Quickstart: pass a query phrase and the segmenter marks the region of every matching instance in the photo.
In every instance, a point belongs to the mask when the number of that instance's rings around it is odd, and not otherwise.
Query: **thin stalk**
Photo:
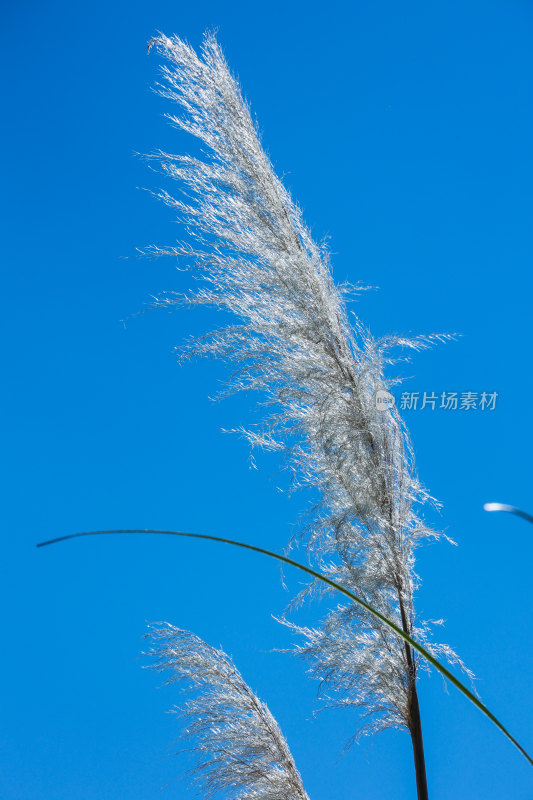
[[[487,717],[493,722],[499,730],[503,733],[533,767],[533,759],[489,709],[457,678],[425,648],[400,627],[357,595],[311,568],[278,553],[246,543],[212,535],[176,531],[145,529],[113,529],[115,530],[81,532],[59,537],[39,543],[35,546],[41,547],[76,538],[97,535],[122,534],[159,534],[177,536],[223,543],[266,555],[283,563],[290,565],[325,583],[365,609],[377,619],[388,627],[424,658],[451,683]]]
[[[404,641],[410,682],[409,691],[409,729],[412,742],[417,791],[417,800],[428,800],[428,791],[420,710],[416,685],[416,666],[410,644]],[[398,589],[399,603],[403,630],[407,635],[410,631],[401,593]]]
[[[489,512],[500,511],[507,512],[518,516],[531,523],[533,523],[533,515],[530,514],[518,508],[511,505],[498,503],[485,503],[484,506],[484,510]]]
[[[411,687],[410,704],[410,722],[409,727],[411,736],[415,769],[417,790],[417,800],[428,800],[428,792],[423,741],[419,704],[416,686],[416,682],[413,682]]]

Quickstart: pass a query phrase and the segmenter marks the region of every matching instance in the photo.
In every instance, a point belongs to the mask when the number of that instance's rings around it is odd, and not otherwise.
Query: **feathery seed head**
[[[309,800],[283,734],[266,705],[257,698],[225,653],[210,646],[192,633],[164,623],[151,626],[149,637],[153,646],[147,654],[155,660],[149,667],[161,672],[169,670],[170,676],[165,684],[183,682],[189,693],[189,699],[175,710],[184,723],[182,737],[190,741],[197,756],[197,765],[192,771],[192,783],[202,790],[204,797],[209,798],[221,790],[229,800]]]
[[[375,394],[389,391],[393,382],[384,375],[395,347],[419,349],[442,337],[406,338],[389,336],[376,341],[358,320],[349,324],[344,290],[334,284],[327,250],[314,242],[298,208],[274,171],[237,81],[231,74],[215,37],[207,34],[200,55],[178,37],[158,37],[151,43],[166,60],[158,92],[178,105],[180,113],[168,116],[172,123],[197,137],[206,148],[206,159],[157,153],[163,173],[180,182],[184,192],[178,200],[162,190],[159,195],[186,225],[193,243],[146,250],[151,255],[171,254],[192,265],[201,280],[200,288],[186,295],[168,293],[159,299],[159,306],[210,305],[233,314],[235,322],[189,342],[180,352],[183,359],[202,354],[224,359],[235,367],[227,391],[258,390],[268,411],[260,428],[243,432],[251,446],[283,451],[295,485],[313,489],[320,499],[303,534],[312,560],[331,578],[354,590],[409,632],[428,629],[414,618],[413,594],[418,581],[414,568],[414,552],[422,541],[439,537],[424,525],[419,510],[430,498],[416,477],[409,437],[395,406],[379,407]],[[348,699],[374,717],[374,728],[409,726],[409,687],[416,678],[417,656],[409,665],[404,643],[353,607],[331,611],[318,632],[292,626],[306,638],[306,645],[296,650],[313,662],[312,674],[326,674],[325,684],[342,689]]]

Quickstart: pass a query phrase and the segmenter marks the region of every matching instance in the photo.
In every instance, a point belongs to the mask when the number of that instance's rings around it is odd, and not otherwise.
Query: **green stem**
[[[117,534],[155,534],[170,535],[217,542],[228,544],[266,555],[288,565],[292,566],[325,583],[365,609],[381,622],[387,626],[423,657],[498,727],[501,732],[506,736],[533,767],[533,759],[486,706],[460,681],[426,649],[398,626],[361,598],[342,586],[309,567],[280,554],[246,543],[217,536],[176,531],[144,529],[117,529],[114,530],[81,532],[60,537],[37,544],[37,548],[68,540],[85,536]]]

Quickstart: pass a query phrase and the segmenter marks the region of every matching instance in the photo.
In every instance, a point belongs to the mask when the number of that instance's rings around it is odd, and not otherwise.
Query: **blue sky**
[[[159,64],[145,45],[157,30],[181,35],[197,46],[206,27],[218,27],[220,41],[259,119],[265,144],[317,238],[330,237],[335,278],[380,287],[363,295],[355,310],[375,334],[459,332],[462,338],[418,356],[402,369],[405,391],[498,392],[494,411],[406,410],[422,479],[444,507],[429,520],[459,542],[457,548],[441,543],[419,553],[419,611],[447,621],[444,636],[478,675],[481,697],[526,748],[533,751],[531,681],[533,646],[530,628],[532,529],[518,518],[483,513],[483,502],[498,500],[533,510],[531,447],[532,61],[533,8],[528,2],[285,3],[140,2],[3,4],[3,172],[4,362],[3,423],[2,706],[0,717],[2,798],[12,800],[190,797],[179,777],[188,758],[172,755],[178,726],[164,711],[180,698],[170,689],[156,690],[159,677],[140,667],[146,621],[168,620],[231,652],[241,672],[280,720],[312,800],[414,798],[415,794],[409,736],[387,732],[337,756],[355,726],[349,712],[311,716],[317,687],[305,678],[304,665],[271,649],[288,645],[287,633],[272,619],[288,602],[277,567],[253,555],[168,538],[92,539],[36,551],[35,542],[79,530],[130,526],[172,528],[227,535],[282,550],[307,499],[281,494],[275,460],[260,457],[258,471],[249,469],[246,444],[221,432],[251,419],[251,397],[211,403],[225,367],[210,362],[176,366],[172,347],[215,322],[211,313],[143,314],[121,323],[162,290],[188,286],[171,261],[136,259],[135,248],[172,242],[181,234],[169,212],[136,187],[157,188],[161,181],[133,154],[161,147],[182,152],[194,146],[162,121],[165,103],[150,91]],[[477,711],[433,674],[420,689],[431,800],[532,798],[532,768]],[[286,575],[293,590],[300,578]]]

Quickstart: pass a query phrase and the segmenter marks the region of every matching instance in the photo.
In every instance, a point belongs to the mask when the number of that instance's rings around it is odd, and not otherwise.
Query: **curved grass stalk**
[[[523,519],[533,524],[533,515],[530,514],[514,506],[506,504],[498,503],[484,503],[484,510],[490,512],[501,511],[510,513]]]
[[[59,537],[39,543],[36,547],[41,547],[85,536],[117,534],[155,534],[170,535],[217,542],[228,544],[265,555],[296,568],[321,581],[350,599],[362,607],[390,629],[437,670],[453,685],[507,737],[533,767],[533,759],[489,709],[457,678],[424,647],[398,626],[364,600],[344,587],[311,568],[304,565],[284,555],[247,543],[218,536],[177,531],[142,529],[117,529],[112,530],[80,532]]]

